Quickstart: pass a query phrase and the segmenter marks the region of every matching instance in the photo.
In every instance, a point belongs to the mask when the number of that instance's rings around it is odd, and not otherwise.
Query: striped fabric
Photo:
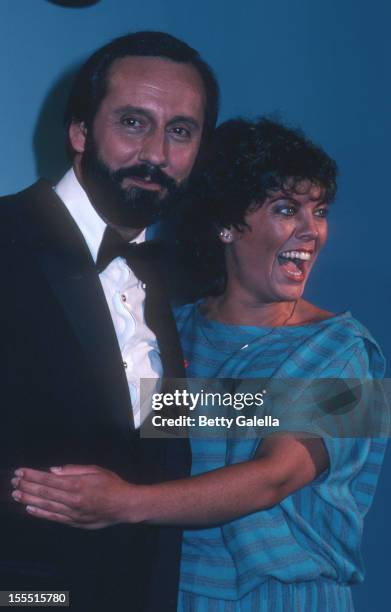
[[[247,595],[237,601],[218,599],[200,596],[187,591],[180,591],[178,605],[178,610],[185,612],[311,612],[316,611],[349,612],[354,610],[350,588],[333,582],[328,582],[323,579],[309,581],[305,583],[292,583],[286,584],[273,579],[268,579]]]
[[[309,485],[289,496],[272,508],[254,513],[218,527],[185,531],[182,552],[179,611],[205,612],[216,611],[248,612],[253,611],[343,612],[353,610],[349,585],[363,580],[363,564],[360,551],[363,519],[372,501],[385,449],[383,440],[324,437],[324,441],[330,457],[330,469]],[[384,374],[384,361],[380,349],[364,327],[347,312],[316,324],[276,328],[225,325],[205,318],[195,304],[182,307],[177,312],[177,321],[188,366],[187,376],[197,378],[337,378],[381,378]],[[248,439],[201,440],[191,439],[193,457],[192,474],[197,474],[252,458],[260,440]]]

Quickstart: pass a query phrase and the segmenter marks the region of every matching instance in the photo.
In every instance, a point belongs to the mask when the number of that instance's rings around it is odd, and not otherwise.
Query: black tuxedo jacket
[[[95,464],[109,468],[131,482],[151,482],[171,479],[187,475],[189,467],[188,445],[182,440],[141,440],[133,427],[128,388],[113,324],[95,266],[79,229],[49,183],[42,180],[23,192],[0,200],[0,281],[3,293],[0,301],[1,365],[0,461],[3,469],[25,466],[41,468],[68,463]],[[11,512],[3,516],[0,527],[0,569],[14,567],[19,571],[45,573],[61,568],[78,567],[94,572],[111,571],[128,572],[128,585],[144,583],[152,602],[155,592],[158,603],[140,609],[174,610],[180,542],[180,531],[141,526],[118,526],[98,531],[84,531],[38,520],[16,512],[11,502]],[[135,260],[133,270],[146,284],[145,318],[158,340],[165,377],[184,377],[183,359],[168,301],[162,289],[156,252],[149,252]]]

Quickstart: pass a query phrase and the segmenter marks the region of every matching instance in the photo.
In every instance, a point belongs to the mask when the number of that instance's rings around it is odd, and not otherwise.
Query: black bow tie
[[[128,261],[135,254],[145,250],[145,243],[130,243],[125,240],[114,230],[108,226],[105,230],[101,244],[98,252],[96,264],[99,274],[117,257],[123,257]]]
[[[98,272],[103,271],[113,259],[119,256],[124,258],[136,277],[145,285],[144,317],[146,325],[152,330],[157,339],[164,366],[164,376],[173,378],[184,376],[183,363],[183,358],[179,345],[176,327],[173,319],[169,301],[164,285],[164,275],[160,262],[164,255],[164,247],[159,241],[155,240],[129,244],[114,230],[107,226],[98,253],[96,265]]]

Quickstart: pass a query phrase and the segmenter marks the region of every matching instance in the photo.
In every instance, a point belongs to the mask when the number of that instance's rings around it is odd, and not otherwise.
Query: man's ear
[[[84,122],[72,122],[69,127],[69,141],[74,152],[77,153],[83,154],[85,149],[86,137],[87,133],[87,129]]]
[[[237,228],[230,226],[232,227],[226,228],[221,228],[220,232],[219,233],[219,239],[225,244],[229,244],[241,239],[242,235],[242,231],[241,233]]]

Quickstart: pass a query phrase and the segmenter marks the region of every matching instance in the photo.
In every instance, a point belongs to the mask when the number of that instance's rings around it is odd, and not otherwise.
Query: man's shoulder
[[[17,205],[32,199],[48,194],[52,188],[51,183],[44,178],[38,180],[34,183],[18,192],[11,194],[0,196],[0,214],[6,213],[7,210],[13,205]]]
[[[52,189],[50,182],[44,179],[39,179],[36,183],[14,194],[6,195],[0,197],[0,242],[4,244],[13,241],[15,235],[19,234],[21,225],[25,224],[26,220],[26,211],[37,201],[50,196]]]

